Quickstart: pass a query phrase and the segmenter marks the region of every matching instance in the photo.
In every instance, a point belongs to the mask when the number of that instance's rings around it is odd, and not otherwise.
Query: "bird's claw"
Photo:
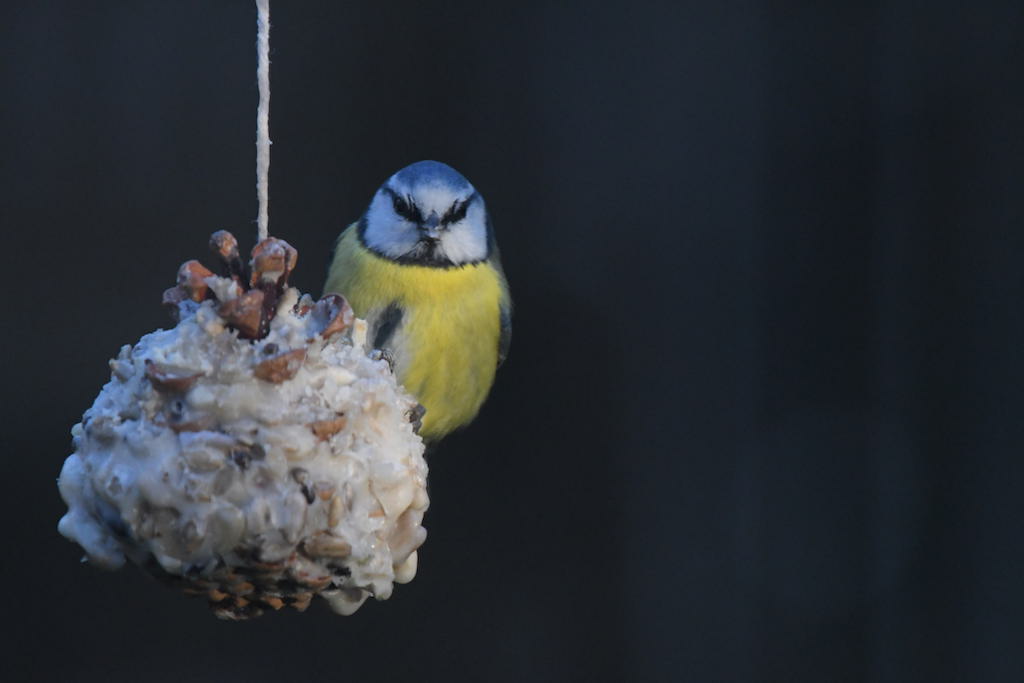
[[[409,409],[406,414],[408,421],[412,424],[414,431],[418,434],[422,426],[422,421],[426,411],[425,407],[421,404],[417,403],[414,407]]]
[[[394,370],[394,357],[388,350],[382,349],[375,349],[370,352],[369,357],[370,359],[375,361],[379,360],[383,360],[387,362],[389,369],[393,374]]]

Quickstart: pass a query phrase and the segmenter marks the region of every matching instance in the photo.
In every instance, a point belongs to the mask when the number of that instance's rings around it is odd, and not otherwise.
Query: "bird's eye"
[[[395,193],[391,193],[393,203],[393,207],[397,215],[409,221],[416,223],[422,222],[422,215],[418,207],[412,201],[410,197],[403,197]]]
[[[465,218],[468,208],[469,200],[466,200],[461,203],[457,202],[452,205],[445,214],[441,222],[447,224],[458,222]]]
[[[409,205],[400,195],[395,194],[392,195],[393,203],[393,207],[396,213],[400,216],[408,218],[410,211]]]

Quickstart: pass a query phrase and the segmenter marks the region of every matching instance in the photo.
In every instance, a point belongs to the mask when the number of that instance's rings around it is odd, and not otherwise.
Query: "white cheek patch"
[[[416,226],[398,216],[394,211],[391,199],[382,192],[377,192],[366,214],[366,224],[363,237],[368,247],[380,253],[393,258],[399,258],[416,247],[419,237]]]
[[[482,200],[477,199],[469,208],[464,219],[450,226],[441,239],[441,248],[449,260],[456,264],[483,261],[488,255],[486,220],[486,213]]]

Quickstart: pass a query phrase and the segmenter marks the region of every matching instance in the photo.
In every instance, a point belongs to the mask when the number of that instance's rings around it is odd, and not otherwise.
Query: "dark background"
[[[730,681],[1024,681],[1021,525],[1024,210],[1024,7],[1018,2],[419,3],[357,2],[273,4],[271,229],[301,251],[297,285],[318,293],[333,240],[392,171],[423,157],[447,161],[466,174],[489,200],[517,306],[513,351],[480,418],[432,456],[429,532],[416,581],[345,619],[317,601],[306,614],[278,613],[244,624],[218,622],[205,609],[129,569],[109,574],[78,563],[81,552],[55,532],[64,507],[54,486],[74,425],[108,377],[107,358],[167,320],[158,302],[182,260],[205,256],[208,233],[226,227],[250,242],[254,229],[255,11],[247,1],[21,2],[0,9],[0,195],[4,289],[3,375],[5,681],[637,680]]]

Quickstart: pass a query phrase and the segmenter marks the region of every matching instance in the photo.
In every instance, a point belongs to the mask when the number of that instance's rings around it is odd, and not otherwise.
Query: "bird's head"
[[[434,161],[421,161],[403,168],[388,179],[376,193],[359,226],[359,236],[366,247],[380,256],[402,263],[440,267],[459,266],[483,261],[489,257],[491,246],[490,228],[483,199],[471,184],[459,173],[448,165]]]

